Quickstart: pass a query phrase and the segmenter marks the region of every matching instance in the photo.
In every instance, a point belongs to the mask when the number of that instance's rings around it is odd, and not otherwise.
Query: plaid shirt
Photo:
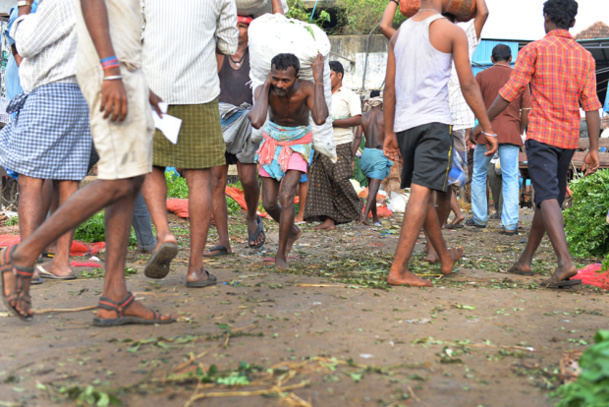
[[[579,108],[580,104],[584,111],[593,111],[601,108],[596,92],[595,62],[591,54],[575,41],[568,31],[555,29],[543,38],[528,45],[519,53],[514,70],[509,81],[499,92],[501,97],[511,103],[524,89],[526,85],[530,83],[532,102],[527,138],[552,146],[565,149],[576,149],[578,145],[580,118]]]

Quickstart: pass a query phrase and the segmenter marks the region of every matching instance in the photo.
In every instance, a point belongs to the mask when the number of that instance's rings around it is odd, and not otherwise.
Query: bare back
[[[361,125],[365,138],[365,147],[369,148],[382,149],[384,138],[384,131],[385,131],[383,111],[379,107],[375,107],[370,111],[362,115]]]

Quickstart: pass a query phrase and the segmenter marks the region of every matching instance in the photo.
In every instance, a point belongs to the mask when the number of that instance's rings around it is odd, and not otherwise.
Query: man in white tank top
[[[390,41],[384,98],[385,130],[384,152],[386,156],[398,162],[403,160],[402,188],[411,187],[411,195],[406,210],[403,226],[394,261],[387,279],[391,285],[431,286],[431,281],[420,278],[408,270],[408,262],[420,231],[424,224],[427,235],[439,255],[442,274],[450,274],[454,263],[462,256],[463,248],[448,249],[443,239],[439,219],[434,207],[432,191],[446,192],[453,151],[450,129],[452,122],[448,99],[448,82],[453,61],[459,75],[463,95],[478,118],[484,130],[488,148],[488,155],[494,154],[497,149],[497,142],[487,115],[480,91],[471,69],[468,52],[469,46],[464,31],[443,17],[450,0],[422,0],[419,12],[404,23]]]

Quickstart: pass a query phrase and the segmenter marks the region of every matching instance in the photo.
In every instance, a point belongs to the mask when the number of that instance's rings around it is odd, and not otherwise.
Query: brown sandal
[[[21,301],[27,304],[31,307],[31,296],[27,293],[23,292],[23,288],[26,280],[30,279],[34,274],[34,267],[24,267],[13,264],[12,259],[12,254],[17,246],[15,245],[1,250],[0,253],[0,279],[2,282],[2,299],[8,310],[14,315],[25,321],[31,321],[33,317],[32,315],[22,315],[11,302],[15,301],[16,302]],[[4,274],[8,272],[14,272],[16,279],[16,285],[12,292],[7,296],[5,293],[5,285]]]
[[[149,325],[156,324],[166,324],[175,322],[175,319],[171,318],[167,320],[162,320],[159,312],[153,310],[153,319],[149,319],[131,316],[124,316],[124,311],[130,307],[135,301],[134,295],[129,291],[127,295],[121,302],[115,302],[106,297],[100,297],[98,307],[102,309],[116,312],[118,318],[99,318],[97,317],[93,319],[93,325],[100,327],[111,327],[129,324]]]

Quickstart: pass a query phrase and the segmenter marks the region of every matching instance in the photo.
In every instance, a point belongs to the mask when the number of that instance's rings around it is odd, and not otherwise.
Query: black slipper
[[[570,280],[562,280],[557,283],[552,282],[551,280],[547,282],[543,282],[542,285],[543,287],[553,289],[565,289],[572,288],[575,286],[580,285],[582,284],[582,280],[578,279],[573,280],[569,279]]]
[[[481,225],[476,223],[473,219],[474,218],[470,218],[470,219],[465,220],[465,225],[470,226],[472,226],[478,228],[484,228],[487,226],[485,225]]]
[[[206,275],[207,273],[208,279],[206,280],[200,281],[186,282],[186,287],[189,288],[202,288],[217,284],[217,277],[211,274],[206,270],[205,271]]]
[[[456,224],[453,222],[451,222],[444,226],[444,229],[451,230],[461,229],[464,228],[463,224],[461,223],[462,221]]]
[[[170,262],[177,256],[178,250],[178,245],[175,243],[163,243],[151,256],[144,270],[145,275],[150,278],[160,279],[166,277],[170,270]]]
[[[209,254],[203,254],[204,257],[215,257],[224,256],[232,254],[233,253],[228,252],[228,250],[225,246],[221,245],[217,245],[209,249]],[[218,252],[216,253],[210,253],[212,252]]]
[[[258,214],[257,217],[257,229],[255,233],[254,234],[250,234],[248,228],[248,245],[250,248],[257,249],[263,246],[264,245],[266,236],[265,235],[263,223],[261,218]],[[262,241],[258,244],[252,244],[249,242],[256,241],[262,233],[263,237]]]

